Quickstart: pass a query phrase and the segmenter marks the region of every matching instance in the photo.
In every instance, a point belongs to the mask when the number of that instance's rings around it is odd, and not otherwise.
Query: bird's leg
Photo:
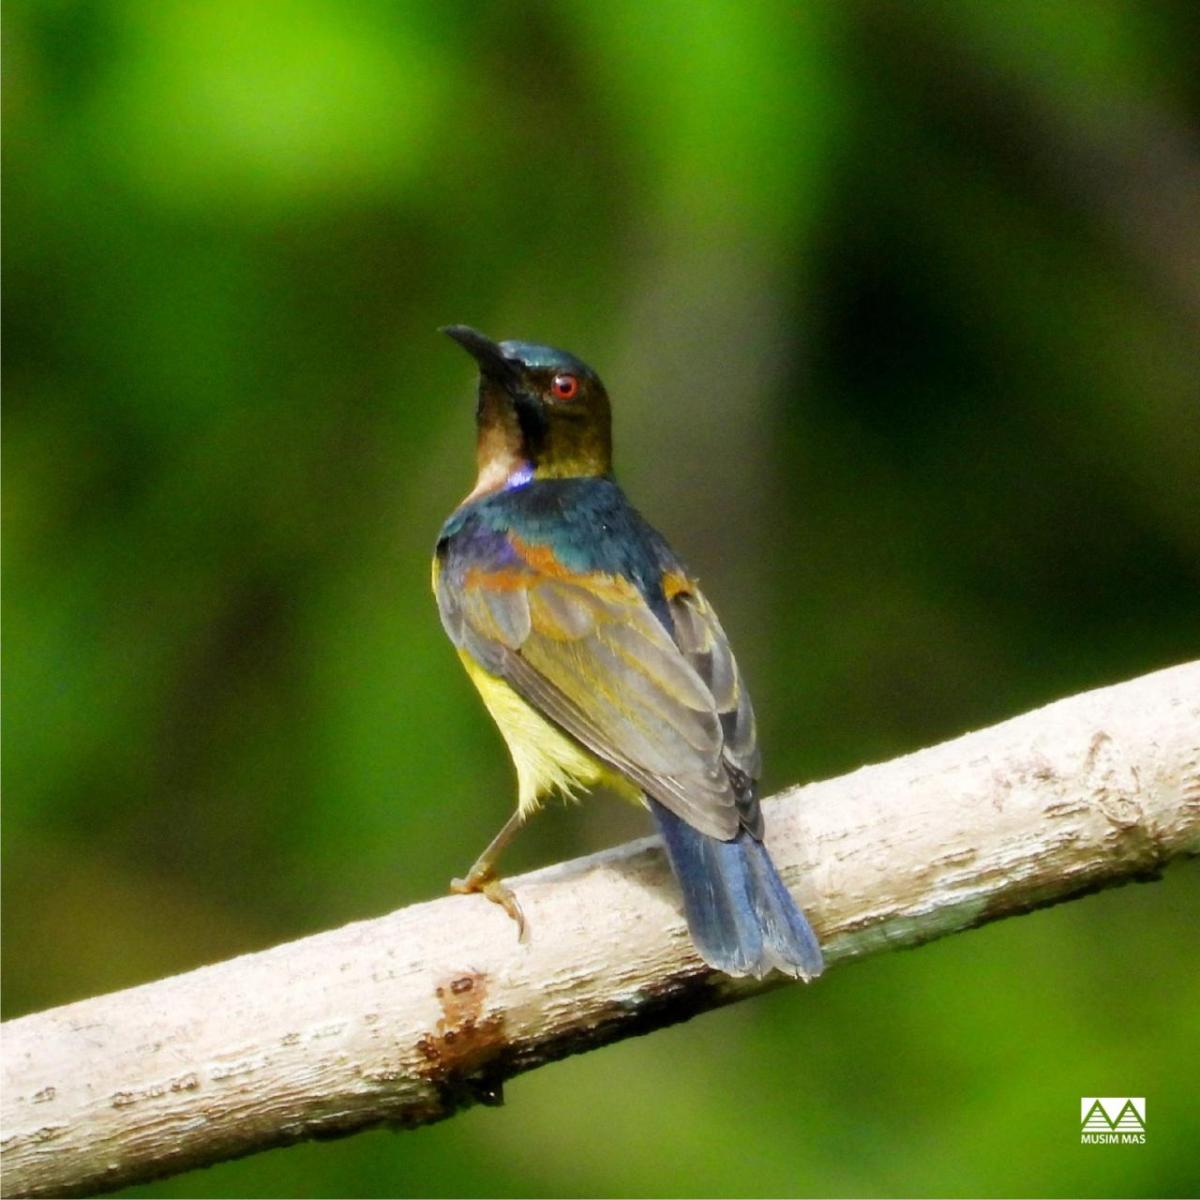
[[[514,893],[502,881],[495,871],[494,863],[504,848],[523,823],[519,809],[509,819],[477,859],[464,879],[455,878],[451,882],[451,891],[458,894],[481,893],[495,903],[501,905],[518,926],[518,941],[526,941],[526,925],[524,915]]]

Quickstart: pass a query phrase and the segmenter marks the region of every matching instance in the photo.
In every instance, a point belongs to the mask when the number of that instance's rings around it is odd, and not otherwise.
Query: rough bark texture
[[[406,1126],[442,1119],[468,1103],[498,1103],[504,1078],[562,1056],[664,1025],[774,985],[772,981],[734,981],[705,970],[690,949],[677,894],[656,840],[649,839],[513,880],[530,922],[531,940],[520,946],[507,915],[481,897],[448,897],[172,978],[12,1021],[3,1026],[3,1194],[53,1196],[104,1190],[310,1137],[347,1133],[384,1120]],[[1200,662],[1073,698],[925,751],[826,782],[788,790],[767,803],[768,837],[774,857],[822,936],[830,964],[918,942],[1113,884],[1154,877],[1171,858],[1200,852]]]

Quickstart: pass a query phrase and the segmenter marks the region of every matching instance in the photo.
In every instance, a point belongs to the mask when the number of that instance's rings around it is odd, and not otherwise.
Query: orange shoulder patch
[[[464,583],[469,588],[480,588],[486,591],[512,591],[529,588],[537,583],[537,577],[529,572],[516,568],[502,568],[493,570],[480,567],[472,567],[465,572]]]
[[[549,577],[570,580],[579,578],[559,560],[550,545],[530,543],[511,533],[508,540],[518,554],[526,561],[533,570]]]

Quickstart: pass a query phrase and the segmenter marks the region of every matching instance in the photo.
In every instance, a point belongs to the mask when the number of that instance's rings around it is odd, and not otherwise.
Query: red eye
[[[552,382],[551,389],[555,397],[562,400],[569,400],[577,395],[579,388],[579,382],[576,376],[566,373],[562,373],[555,376]]]

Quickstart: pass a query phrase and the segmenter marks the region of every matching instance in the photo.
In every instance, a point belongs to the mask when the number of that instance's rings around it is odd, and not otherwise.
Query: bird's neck
[[[592,469],[586,464],[583,470],[571,463],[560,463],[535,465],[527,459],[515,458],[504,460],[494,459],[480,466],[475,485],[462,503],[468,503],[486,496],[524,486],[538,480],[574,478],[607,478],[612,472]]]
[[[527,484],[535,477],[534,467],[528,461],[515,458],[494,458],[480,463],[475,486],[462,503],[467,503],[495,493]]]
[[[535,480],[608,476],[611,472],[611,458],[608,439],[592,437],[566,440],[560,445],[544,445],[534,450],[523,437],[513,436],[513,430],[495,426],[481,426],[477,446],[477,480],[465,503],[501,491],[525,485]]]

